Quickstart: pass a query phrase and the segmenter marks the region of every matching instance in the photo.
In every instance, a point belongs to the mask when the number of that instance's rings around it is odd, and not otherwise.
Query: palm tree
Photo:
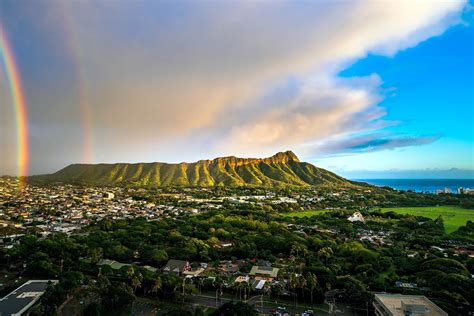
[[[292,273],[289,275],[288,284],[291,290],[291,293],[294,295],[295,299],[295,307],[296,309],[296,304],[298,297],[296,290],[296,289],[298,286],[298,279],[296,274],[294,273]]]
[[[217,294],[218,292],[219,296],[222,295],[222,287],[224,283],[224,282],[222,278],[223,277],[217,276],[214,281],[214,286],[216,289],[216,300],[218,296]]]
[[[280,296],[283,292],[284,291],[284,287],[283,283],[280,282],[278,283],[273,286],[272,285],[272,290],[277,297],[277,302]]]
[[[301,246],[301,245],[294,243],[291,247],[290,253],[291,255],[295,255],[295,257],[298,257],[299,255],[299,253],[302,247]]]
[[[131,283],[135,293],[139,287],[141,287],[142,283],[143,277],[141,273],[135,273],[132,278]]]
[[[270,296],[271,289],[269,285],[267,284],[266,283],[263,289],[262,298],[262,302],[264,299],[265,295]]]
[[[303,245],[295,243],[291,246],[290,255],[290,261],[292,264],[294,266],[294,265],[296,261],[301,262],[303,257],[304,258],[306,257],[308,253],[308,249]],[[300,269],[300,274],[301,272],[301,265],[299,265]],[[293,267],[293,271],[294,271],[294,267]]]
[[[131,282],[131,279],[132,281],[134,274],[135,276],[135,270],[133,266],[129,266],[126,270],[126,275],[127,279]]]
[[[243,286],[244,288],[244,300],[247,301],[247,296],[249,295],[252,288],[252,285],[248,282],[244,282]]]
[[[218,305],[218,301],[220,297],[221,294],[222,296],[222,289],[223,281],[221,277],[219,276],[217,276],[214,281],[213,284],[213,285],[216,290],[215,298],[216,302],[216,308]]]
[[[310,272],[309,272],[306,277],[308,284],[310,288],[311,299],[311,303],[313,303],[313,295],[314,289],[317,285],[318,284],[318,280],[316,275]]]
[[[200,294],[202,294],[202,287],[204,284],[204,279],[201,277],[199,277],[197,281],[197,282],[199,289]]]
[[[304,299],[304,291],[307,284],[307,281],[303,275],[299,275],[301,276],[298,276],[297,282],[298,286],[301,290],[303,297]]]
[[[305,257],[308,253],[307,247],[296,243],[291,246],[290,254],[293,255],[294,255],[299,258],[301,254],[301,257]]]
[[[183,278],[182,283],[182,293],[183,303],[185,298],[186,292],[186,284],[187,278],[185,278],[187,277]]]
[[[295,291],[296,288],[298,283],[297,282],[297,278],[295,273],[291,273],[289,276],[288,281],[289,286],[292,291]]]
[[[155,280],[155,282],[152,288],[152,292],[156,294],[156,296],[161,289],[162,287],[162,281],[160,276],[158,276]]]
[[[328,247],[324,247],[318,251],[318,255],[320,258],[320,260],[322,256],[325,260],[325,264],[327,265],[327,262],[328,260],[334,253],[332,249],[333,248]]]
[[[239,300],[242,300],[242,290],[244,293],[244,300],[246,297],[247,281],[242,281],[237,284],[237,287],[239,295]]]

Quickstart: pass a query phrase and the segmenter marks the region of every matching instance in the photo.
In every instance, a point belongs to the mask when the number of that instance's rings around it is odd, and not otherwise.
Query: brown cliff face
[[[284,152],[280,152],[270,157],[264,158],[240,158],[233,156],[216,158],[212,160],[203,160],[211,164],[228,164],[232,166],[240,166],[248,164],[257,164],[262,162],[267,164],[276,163],[286,163],[290,161],[300,162],[297,156],[291,151],[286,151]]]

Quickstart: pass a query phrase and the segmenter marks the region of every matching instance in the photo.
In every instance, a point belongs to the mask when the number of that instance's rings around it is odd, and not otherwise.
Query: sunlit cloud
[[[54,163],[55,168],[81,158],[75,129],[89,128],[93,131],[96,161],[151,161],[171,158],[176,161],[227,154],[261,156],[280,150],[291,149],[302,152],[312,151],[311,145],[333,139],[345,139],[359,133],[373,132],[398,122],[384,120],[387,111],[378,104],[386,97],[381,89],[382,79],[376,74],[359,78],[339,78],[338,73],[352,63],[370,53],[390,56],[441,33],[451,26],[459,23],[465,1],[421,2],[404,1],[390,2],[364,1],[328,3],[324,2],[185,2],[101,2],[80,1],[68,3],[60,8],[48,2],[44,3],[48,18],[42,17],[31,23],[63,45],[61,54],[76,58],[84,78],[93,117],[90,126],[84,127],[74,97],[74,87],[52,94],[37,89],[30,83],[30,99],[35,101],[31,119],[38,133],[35,156],[38,170],[44,170],[50,153],[60,154],[68,147],[69,158]],[[69,34],[57,30],[57,22],[66,19],[74,35],[74,45],[70,44]],[[47,154],[40,151],[50,137],[58,139],[50,147]],[[59,137],[55,127],[65,124],[70,130]],[[81,47],[81,52],[70,52],[75,47]],[[53,75],[60,76],[60,71],[52,69]]]

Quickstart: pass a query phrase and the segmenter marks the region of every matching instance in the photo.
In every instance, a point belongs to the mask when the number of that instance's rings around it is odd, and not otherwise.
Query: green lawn
[[[298,211],[287,213],[283,213],[282,215],[289,217],[300,217],[298,218],[306,217],[310,217],[316,215],[322,214],[331,211],[329,210],[309,210],[305,211]]]
[[[474,210],[466,209],[454,206],[437,206],[435,207],[412,207],[390,208],[383,208],[382,211],[384,212],[393,211],[400,214],[409,214],[417,216],[421,216],[433,219],[436,219],[439,215],[443,215],[445,230],[448,234],[454,231],[459,227],[465,225],[468,220],[474,221]]]

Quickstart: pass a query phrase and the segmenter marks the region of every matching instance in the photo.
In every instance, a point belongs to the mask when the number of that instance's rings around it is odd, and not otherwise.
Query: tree
[[[271,287],[271,291],[274,296],[276,296],[277,302],[281,294],[283,294],[284,290],[284,286],[283,283],[279,282],[280,283],[277,283]]]
[[[252,284],[248,282],[241,282],[243,283],[244,293],[244,300],[246,301],[249,295],[252,288]]]
[[[134,291],[135,293],[137,289],[141,287],[142,283],[143,277],[141,273],[135,273],[132,278],[131,283],[132,287]]]
[[[295,243],[291,246],[290,255],[294,256],[299,259],[300,259],[300,256],[304,258],[308,253],[308,251],[307,247],[298,243]]]
[[[333,248],[327,247],[322,247],[318,252],[318,256],[320,259],[321,261],[321,258],[324,258],[325,263],[327,266],[328,259],[332,257],[334,253],[332,249]]]
[[[204,278],[200,277],[197,279],[197,283],[199,290],[200,294],[202,294],[202,287],[204,284]]]
[[[295,291],[296,287],[298,286],[298,282],[297,277],[295,273],[291,273],[289,276],[288,281],[289,287],[293,290],[291,291]]]
[[[311,299],[311,303],[313,303],[313,295],[314,289],[317,285],[318,284],[318,280],[316,275],[310,272],[309,272],[306,277],[310,290]]]
[[[351,302],[351,305],[362,307],[366,306],[367,302],[371,302],[373,298],[373,294],[368,291],[367,287],[364,283],[357,279],[351,276],[345,276],[338,279],[338,280],[342,286],[345,291],[344,295],[347,301]]]
[[[96,248],[91,248],[89,251],[89,256],[92,264],[96,264],[102,259],[103,255],[103,249],[100,247]]]
[[[62,286],[64,290],[69,291],[82,285],[84,277],[82,273],[81,272],[73,271],[69,271],[64,273],[61,280]]]
[[[154,284],[152,288],[152,292],[156,294],[157,296],[158,292],[162,289],[162,280],[160,276],[157,276],[155,280]]]
[[[220,295],[222,295],[222,287],[224,282],[222,278],[223,277],[217,276],[214,281],[213,284],[216,289],[216,292]]]
[[[306,287],[307,283],[307,281],[303,275],[299,275],[297,279],[297,283],[298,287],[302,290],[301,291],[304,299],[304,291]]]
[[[129,266],[126,271],[126,274],[127,278],[131,285],[133,289],[134,294],[138,288],[142,286],[141,285],[143,280],[143,275],[135,270],[134,266]]]
[[[162,249],[153,249],[150,253],[150,257],[149,257],[153,263],[160,265],[164,263],[168,260],[168,255],[166,251]]]
[[[66,293],[62,288],[60,283],[56,284],[49,283],[44,293],[39,302],[32,311],[30,315],[55,315],[58,308],[66,298]]]
[[[135,298],[133,294],[133,289],[125,283],[113,284],[108,283],[111,284],[100,293],[101,299],[104,305],[107,309],[116,310],[122,310],[132,302]]]
[[[439,258],[435,259],[432,259],[425,262],[421,265],[421,266],[423,270],[434,269],[445,272],[446,273],[454,273],[462,275],[469,276],[469,273],[466,268],[463,264],[453,259]]]

